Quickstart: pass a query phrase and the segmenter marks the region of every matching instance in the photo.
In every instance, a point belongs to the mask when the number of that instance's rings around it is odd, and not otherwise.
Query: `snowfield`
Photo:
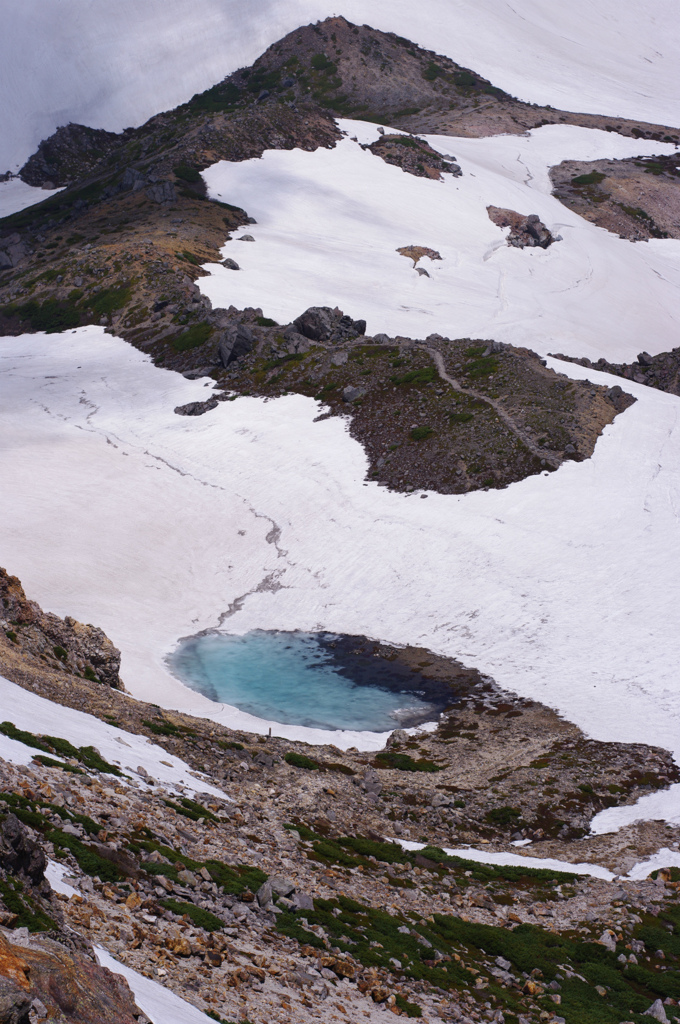
[[[5,441],[0,470],[11,500],[5,504],[0,530],[3,561],[45,608],[101,625],[123,652],[122,676],[133,695],[243,728],[266,730],[268,725],[201,698],[169,675],[163,658],[181,636],[216,626],[241,597],[242,608],[222,620],[223,629],[241,633],[254,628],[325,630],[369,635],[389,642],[421,644],[488,672],[499,685],[551,705],[597,739],[657,744],[679,753],[680,715],[677,698],[680,610],[678,572],[680,481],[678,398],[633,384],[627,385],[639,400],[606,430],[590,460],[498,490],[458,496],[394,494],[364,480],[366,457],[338,418],[313,424],[317,404],[299,395],[268,402],[244,397],[197,418],[175,416],[174,406],[206,396],[205,384],[152,366],[147,357],[95,326],[58,336],[33,335],[0,340],[0,430]],[[323,739],[343,745],[381,746],[379,737],[324,732]],[[653,808],[653,816],[680,817],[677,786]],[[608,385],[618,379],[573,365],[551,363],[561,371]],[[316,739],[302,730],[274,726],[274,733]]]
[[[244,208],[258,223],[247,229],[256,243],[239,242],[240,230],[221,250],[240,264],[238,274],[217,264],[205,265],[212,275],[197,282],[215,306],[262,307],[265,314],[285,324],[311,305],[337,305],[354,318],[367,319],[368,331],[423,338],[434,332],[451,337],[481,337],[529,347],[542,354],[553,352],[631,362],[643,348],[656,352],[676,346],[680,332],[680,241],[663,239],[634,244],[584,220],[552,196],[548,169],[566,158],[587,160],[676,151],[674,146],[623,138],[607,132],[569,126],[547,126],[522,136],[497,136],[481,140],[427,136],[433,148],[458,158],[464,173],[459,179],[446,174],[443,182],[414,177],[359,147],[379,137],[376,126],[341,119],[340,127],[349,134],[334,149],[267,151],[262,158],[239,163],[219,162],[203,172],[211,196]],[[537,213],[554,234],[564,238],[547,249],[517,249],[506,245],[507,233],[488,218],[487,205],[510,208],[524,214]],[[438,250],[442,261],[420,260],[430,277],[420,276],[396,249],[412,243]]]
[[[85,5],[81,0],[4,0],[0,61],[3,72],[3,102],[0,112],[0,171],[18,169],[44,138],[69,121],[117,131],[189,99],[239,67],[252,63],[267,47],[296,27],[339,13],[352,21],[406,36],[479,72],[518,98],[561,108],[676,125],[680,100],[677,54],[680,49],[680,21],[674,0],[644,0],[626,5],[613,0],[576,0],[559,5],[549,0],[523,0],[521,7],[499,0],[364,0],[346,0],[340,8],[324,0],[195,0],[188,5],[180,0],[93,0]]]

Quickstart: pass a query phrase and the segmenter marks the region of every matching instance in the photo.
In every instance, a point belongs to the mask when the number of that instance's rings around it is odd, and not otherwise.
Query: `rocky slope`
[[[18,578],[8,574],[5,569],[0,568],[0,626],[7,640],[23,654],[29,654],[43,664],[67,676],[73,675],[100,682],[115,688],[124,689],[119,676],[120,654],[102,630],[92,625],[84,625],[69,617],[62,619],[51,613],[44,613],[37,603],[28,600]]]
[[[73,759],[60,766],[43,758],[40,737],[23,732],[20,739],[39,748],[29,767],[0,762],[0,894],[5,932],[0,947],[0,988],[16,1009],[32,1004],[29,1020],[62,1019],[90,1024],[92,999],[108,1006],[111,1021],[143,1021],[125,988],[92,963],[92,945],[101,944],[128,966],[162,983],[219,1021],[377,1020],[385,1011],[435,1021],[592,1022],[644,1021],[643,1013],[653,1004],[672,1021],[678,990],[674,930],[680,923],[674,868],[642,883],[569,875],[569,862],[590,859],[623,874],[639,856],[679,840],[680,832],[651,822],[612,836],[584,838],[593,812],[677,780],[677,770],[666,752],[646,747],[595,743],[545,708],[501,692],[480,674],[421,650],[387,648],[359,638],[346,638],[356,657],[398,659],[430,685],[449,688],[451,705],[435,733],[393,734],[387,748],[374,755],[234,733],[214,723],[143,704],[116,690],[73,675],[66,689],[61,674],[30,651],[0,637],[0,672],[31,690],[150,738],[223,786],[226,798],[170,790],[145,774],[144,783],[111,774],[112,766]],[[443,854],[440,848],[467,842],[502,851],[514,837],[532,838],[531,854],[562,858],[565,872],[490,867]],[[60,896],[43,880],[46,858],[62,863],[76,895]],[[428,847],[421,853],[404,851],[395,840],[418,839]]]
[[[287,326],[268,326],[258,310],[231,312],[233,323],[214,340],[183,354],[155,348],[156,358],[188,374],[209,373],[216,379],[215,389],[208,399],[175,409],[180,414],[199,415],[240,394],[276,397],[292,391],[317,398],[326,407],[321,416],[340,415],[348,418],[352,435],[362,444],[370,460],[368,477],[396,490],[430,489],[444,493],[460,493],[485,487],[502,487],[531,474],[557,469],[564,460],[589,458],[602,428],[633,401],[620,389],[599,388],[587,381],[573,382],[546,368],[535,352],[471,339],[450,340],[434,334],[421,341],[383,335],[365,337],[363,322],[354,322],[336,309],[313,307]],[[421,249],[406,246],[401,252],[419,262]]]
[[[595,224],[632,241],[643,241],[652,238],[680,238],[680,154],[621,160],[565,161],[550,170],[553,192],[558,199],[581,216]]]

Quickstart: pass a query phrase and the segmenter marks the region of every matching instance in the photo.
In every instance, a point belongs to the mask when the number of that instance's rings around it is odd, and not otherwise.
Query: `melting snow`
[[[94,745],[106,761],[143,782],[145,778],[136,771],[139,766],[158,782],[173,788],[179,785],[192,792],[205,792],[225,798],[225,794],[210,784],[206,778],[196,779],[186,763],[150,741],[145,736],[133,734],[107,724],[86,713],[56,704],[13,683],[0,676],[0,703],[3,720],[12,722],[17,728],[39,735],[51,735],[66,739],[76,747]],[[15,764],[28,764],[39,751],[0,734],[0,757]]]

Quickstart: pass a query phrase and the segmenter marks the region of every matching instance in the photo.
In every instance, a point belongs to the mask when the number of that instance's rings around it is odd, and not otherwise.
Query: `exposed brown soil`
[[[652,238],[680,238],[680,154],[675,156],[658,156],[619,160],[600,160],[587,162],[565,161],[550,170],[554,196],[581,216],[595,224],[632,241],[642,241]]]

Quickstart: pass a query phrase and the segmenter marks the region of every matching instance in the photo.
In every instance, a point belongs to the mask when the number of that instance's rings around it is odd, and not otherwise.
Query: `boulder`
[[[252,331],[246,326],[242,324],[228,326],[218,344],[218,353],[220,361],[225,368],[241,357],[252,351],[256,340]]]
[[[329,339],[332,332],[332,310],[327,307],[310,307],[293,322],[299,333],[311,340],[318,341],[324,341]]]
[[[236,271],[241,270],[237,262],[231,258],[228,258],[223,261],[221,265],[226,268],[232,270]]]
[[[137,191],[144,187],[146,183],[146,178],[141,172],[134,168],[127,167],[120,180],[119,187],[121,191]]]
[[[644,351],[639,353],[637,357],[637,361],[643,366],[651,366],[653,363],[653,358],[648,352]]]
[[[26,828],[13,813],[9,813],[0,827],[0,866],[12,874],[21,876],[29,880],[32,885],[37,886],[43,881],[47,862],[47,858],[42,847],[30,838]]]
[[[32,1003],[31,997],[10,977],[0,977],[0,1024],[29,1024],[29,1013]]]
[[[616,948],[616,936],[611,930],[607,929],[602,934],[599,939],[599,942],[612,952],[615,952]]]
[[[669,1024],[669,1019],[667,1015],[663,1003],[659,997],[643,1014],[651,1017],[662,1024]]]
[[[344,401],[351,404],[363,397],[366,393],[366,389],[349,385],[343,389],[342,396]]]

